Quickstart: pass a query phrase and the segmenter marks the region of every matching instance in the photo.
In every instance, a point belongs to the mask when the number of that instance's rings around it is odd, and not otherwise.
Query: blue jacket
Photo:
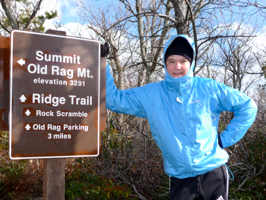
[[[190,38],[184,35],[179,35],[172,38],[168,41],[164,50],[164,56],[168,47],[176,37],[185,37],[191,45],[194,51],[194,57],[189,71],[186,76],[178,78],[172,78],[165,69],[165,80],[158,82],[148,84],[144,86],[125,90],[117,90],[114,84],[110,71],[109,66],[107,66],[106,99],[106,107],[110,110],[120,113],[128,114],[148,119],[152,134],[155,141],[162,152],[165,172],[170,176],[181,178],[194,177],[198,175],[206,173],[226,163],[228,159],[228,155],[226,151],[218,145],[218,133],[217,133],[219,118],[219,114],[223,111],[229,111],[234,113],[234,117],[220,136],[223,147],[227,147],[233,145],[242,138],[255,119],[257,110],[256,104],[246,95],[236,90],[214,80],[205,78],[193,77],[193,71],[195,60],[195,44]]]

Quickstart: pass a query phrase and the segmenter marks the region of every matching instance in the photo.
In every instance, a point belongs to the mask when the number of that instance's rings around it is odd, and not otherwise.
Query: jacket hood
[[[174,89],[179,91],[180,89],[180,84],[185,83],[186,83],[192,79],[194,75],[193,71],[194,69],[196,53],[195,50],[195,43],[191,38],[186,35],[177,35],[172,37],[167,41],[167,42],[164,49],[163,58],[164,65],[165,71],[165,79],[168,89],[172,90]],[[166,66],[165,59],[165,55],[167,50],[174,40],[179,37],[181,37],[185,38],[188,43],[191,47],[193,51],[193,60],[192,60],[190,68],[188,72],[185,76],[177,78],[175,78],[171,77],[167,71]]]

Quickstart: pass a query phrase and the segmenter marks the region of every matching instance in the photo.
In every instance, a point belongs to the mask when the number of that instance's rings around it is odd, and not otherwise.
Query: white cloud
[[[67,36],[71,36],[85,38],[92,39],[96,39],[97,37],[93,31],[88,29],[86,26],[86,24],[83,24],[83,25],[77,22],[71,22],[64,25],[65,26],[57,27],[51,27],[51,29],[63,31],[66,31]]]
[[[265,41],[266,35],[266,27],[263,28],[261,32],[257,34],[257,38],[256,36],[253,40],[254,49],[255,47],[257,51],[259,51],[264,50],[264,54],[266,50],[266,39]]]
[[[89,34],[85,26],[86,25],[79,24],[81,23],[75,23],[72,22],[68,23],[61,27],[56,30],[59,30],[66,31],[68,36],[85,37],[83,38],[89,37]]]
[[[44,27],[46,27],[46,29],[53,28],[54,25],[61,23],[66,23],[69,21],[78,21],[78,10],[77,6],[74,6],[73,1],[74,0],[60,0],[50,1],[46,0],[42,2],[41,9],[40,8],[39,14],[43,14],[47,11],[57,11],[58,17],[54,19],[50,20],[46,20],[44,24]]]
[[[61,10],[62,4],[62,0],[58,0],[50,1],[44,0],[41,5],[40,10],[39,10],[37,15],[43,15],[46,13],[44,12],[57,11],[58,15],[58,18],[53,19],[45,21],[44,26],[45,27],[49,29],[50,26],[52,26],[60,21],[62,14]],[[35,3],[33,4],[36,4],[36,0]]]

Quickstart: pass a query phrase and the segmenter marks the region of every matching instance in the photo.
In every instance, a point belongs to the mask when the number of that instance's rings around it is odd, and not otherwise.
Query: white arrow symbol
[[[31,112],[27,109],[26,113],[25,111],[26,116],[30,116]]]
[[[23,104],[27,99],[23,93],[22,95],[19,99]]]
[[[30,130],[31,128],[31,127],[28,123],[25,127],[26,130]]]
[[[25,59],[24,61],[22,57],[21,59],[16,62],[19,63],[22,67],[25,63]]]

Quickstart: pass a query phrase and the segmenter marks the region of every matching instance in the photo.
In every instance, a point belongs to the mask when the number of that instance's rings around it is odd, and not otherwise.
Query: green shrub
[[[66,176],[66,190],[65,195],[67,200],[73,200],[77,198],[82,199],[89,199],[91,200],[96,199],[100,199],[104,200],[113,199],[119,200],[120,199],[129,199],[129,197],[132,193],[132,191],[126,186],[122,184],[118,184],[114,181],[116,180],[109,179],[105,177],[97,175],[94,175],[90,173],[82,171],[81,170],[76,168],[74,173],[73,171],[69,176]],[[130,199],[135,199],[132,197],[130,197]]]
[[[16,199],[14,196],[18,195],[13,191],[17,188],[19,188],[23,181],[25,177],[27,164],[29,162],[26,160],[20,160],[16,161],[10,160],[8,153],[9,148],[8,133],[6,132],[0,132],[0,157],[1,155],[0,164],[0,198],[3,199]]]
[[[229,194],[232,200],[233,199],[246,200],[251,199],[262,200],[266,199],[266,159],[266,136],[260,133],[258,133],[255,138],[251,140],[249,138],[245,144],[245,149],[247,153],[247,157],[244,158],[242,166],[238,167],[237,165],[232,165],[231,170],[238,172],[234,175],[236,180],[230,182],[230,192]]]

